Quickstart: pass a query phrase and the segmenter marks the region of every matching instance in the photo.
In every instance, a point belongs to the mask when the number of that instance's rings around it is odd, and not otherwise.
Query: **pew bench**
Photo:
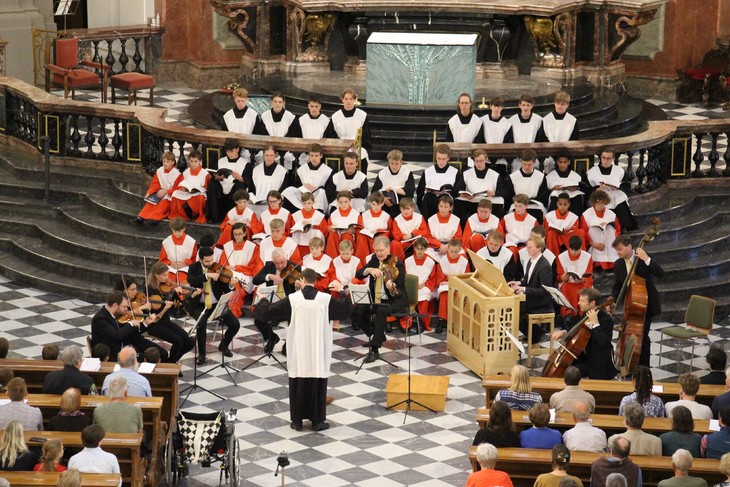
[[[538,475],[552,471],[551,458],[551,450],[512,448],[499,448],[497,464],[495,468],[508,473],[515,487],[532,487]],[[647,487],[656,486],[660,481],[674,476],[671,457],[641,456],[630,456],[631,460],[642,469],[643,486]],[[591,464],[598,458],[608,454],[585,452],[572,452],[568,473],[581,479],[584,485],[589,486],[591,470]],[[701,459],[695,459],[689,475],[704,478],[710,486],[723,481],[727,478],[719,472],[720,460]],[[473,471],[477,471],[481,468],[476,460],[476,447],[472,446],[469,452],[469,458]]]
[[[621,399],[634,391],[633,382],[627,381],[582,379],[580,383],[580,388],[592,394],[596,401],[596,413],[607,414],[617,414]],[[530,377],[532,391],[541,394],[544,403],[548,403],[551,395],[556,392],[562,391],[565,387],[564,379],[559,378]],[[499,390],[510,388],[510,377],[506,375],[485,376],[483,382],[486,398],[486,407],[489,408]],[[728,388],[723,385],[710,385],[702,384],[696,397],[697,402],[710,406],[715,397],[727,392]],[[662,392],[655,391],[654,394],[660,397],[664,403],[679,400],[680,385],[676,383],[654,382],[655,387],[661,386]]]
[[[9,481],[12,487],[29,487],[44,486],[55,487],[61,475],[59,472],[22,472],[4,471],[0,473],[0,477]],[[117,487],[119,480],[119,474],[81,473],[81,487]]]
[[[623,416],[604,414],[592,414],[590,419],[592,425],[605,431],[609,437],[614,433],[620,433],[626,430]],[[658,436],[661,434],[672,430],[672,420],[668,418],[662,418],[646,417],[642,429],[647,432]],[[576,426],[572,414],[566,413],[560,413],[556,415],[555,421],[550,423],[548,427],[564,431]],[[512,419],[518,432],[532,427],[527,411],[512,411]],[[694,420],[694,431],[700,435],[712,433],[709,427],[709,420]],[[479,408],[477,412],[477,422],[480,428],[486,428],[489,418],[489,410],[485,408]]]

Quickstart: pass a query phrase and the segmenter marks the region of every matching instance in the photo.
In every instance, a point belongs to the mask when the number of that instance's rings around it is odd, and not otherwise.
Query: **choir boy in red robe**
[[[441,256],[437,268],[437,272],[435,281],[438,285],[437,291],[439,304],[438,311],[438,323],[436,327],[436,333],[441,333],[447,320],[448,300],[448,277],[451,275],[462,274],[470,271],[470,266],[468,260],[462,252],[461,241],[457,237],[447,243],[447,251],[445,255]]]

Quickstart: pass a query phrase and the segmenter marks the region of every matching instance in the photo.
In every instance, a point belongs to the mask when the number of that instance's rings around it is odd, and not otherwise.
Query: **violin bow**
[[[144,254],[143,257],[144,276],[145,282],[145,292],[148,303],[149,301],[149,287],[146,262],[146,257]]]

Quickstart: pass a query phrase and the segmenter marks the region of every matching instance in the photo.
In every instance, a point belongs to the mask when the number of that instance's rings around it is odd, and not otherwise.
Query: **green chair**
[[[415,323],[417,332],[419,336],[419,339],[422,343],[422,335],[421,337],[422,325],[420,319],[425,316],[431,316],[417,313],[416,309],[418,302],[418,288],[419,280],[418,276],[410,274],[406,274],[405,279],[405,292],[407,297],[409,308],[409,313],[393,313],[392,316],[399,318],[408,318],[411,326]]]
[[[692,370],[694,355],[695,339],[700,338],[705,338],[710,345],[709,337],[714,321],[714,316],[716,301],[709,298],[697,295],[692,295],[689,302],[685,317],[685,322],[686,326],[671,326],[661,330],[662,339],[664,335],[677,339],[678,346],[681,346],[681,340],[692,340],[692,356],[690,366]],[[660,360],[659,365],[661,365],[663,343],[660,343]],[[684,352],[680,349],[682,356],[682,360],[684,360]]]

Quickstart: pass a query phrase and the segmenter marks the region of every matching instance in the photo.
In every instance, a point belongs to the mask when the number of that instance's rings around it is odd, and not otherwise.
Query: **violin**
[[[233,270],[228,267],[225,267],[218,263],[214,263],[207,269],[212,273],[218,273],[219,275],[218,281],[224,284],[229,284],[230,286],[231,281],[234,277]]]
[[[279,276],[284,280],[290,284],[294,284],[296,280],[301,280],[301,272],[297,269],[293,263],[289,262],[284,269],[280,270]]]
[[[131,321],[149,316],[148,314],[142,313],[136,313],[129,309],[125,314],[118,318],[117,317],[117,322],[121,324],[125,324]]]
[[[390,255],[387,259],[380,264],[379,269],[383,274],[384,282],[387,282],[389,280],[393,282],[394,286],[392,291],[392,295],[396,296],[400,294],[399,290],[395,286],[395,282],[399,275],[399,271],[397,267],[398,259],[395,255]]]
[[[575,325],[571,328],[563,339],[557,343],[553,351],[550,355],[543,369],[541,377],[556,377],[560,378],[564,377],[565,371],[577,358],[585,349],[591,337],[591,330],[587,325],[588,315],[587,314]],[[598,306],[595,310],[610,308],[614,305],[614,301],[613,297],[608,297],[605,302]]]

